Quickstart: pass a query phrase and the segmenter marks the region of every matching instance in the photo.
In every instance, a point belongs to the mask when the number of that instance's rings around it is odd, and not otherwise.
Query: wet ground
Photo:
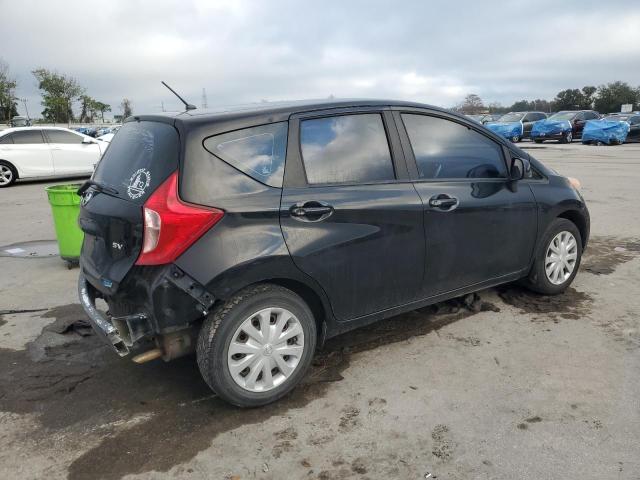
[[[75,299],[75,273],[57,258],[0,258],[0,432],[0,478],[234,478],[423,478],[429,474],[441,479],[486,478],[588,478],[636,479],[640,469],[640,380],[637,373],[640,366],[640,222],[632,209],[620,210],[618,196],[631,205],[640,197],[631,179],[640,169],[612,146],[587,148],[598,155],[597,169],[579,157],[580,146],[543,149],[551,167],[581,179],[592,211],[592,238],[576,282],[563,296],[543,297],[511,284],[402,315],[330,340],[318,354],[304,385],[277,404],[255,410],[238,410],[216,399],[201,380],[193,358],[139,365],[115,356],[93,336]],[[52,237],[42,183],[17,186],[13,196],[0,191],[0,213],[16,221],[16,229],[0,233],[0,246]],[[34,209],[29,215],[18,215],[12,205],[17,202]],[[640,150],[628,150],[632,156],[640,163]],[[608,161],[613,165],[607,170],[600,167]]]

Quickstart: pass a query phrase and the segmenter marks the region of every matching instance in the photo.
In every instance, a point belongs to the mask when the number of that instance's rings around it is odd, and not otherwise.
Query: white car
[[[102,154],[107,147],[108,143],[99,142],[90,137],[65,128],[53,127],[18,127],[0,131],[0,188],[10,186],[18,179],[49,177],[63,177],[70,176],[91,175]]]

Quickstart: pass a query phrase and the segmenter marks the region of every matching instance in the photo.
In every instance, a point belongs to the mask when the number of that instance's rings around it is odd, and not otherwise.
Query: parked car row
[[[95,138],[111,133],[115,133],[120,128],[120,124],[115,126],[99,127],[76,127],[74,130],[85,135]]]
[[[574,111],[562,111],[549,115],[545,113],[532,111],[524,112],[510,112],[501,116],[497,121],[483,121],[487,116],[479,115],[469,115],[468,117],[484,125],[490,130],[515,143],[527,138],[536,143],[542,143],[547,140],[556,140],[562,143],[570,143],[576,139],[581,139],[583,144],[617,144],[640,141],[640,113],[634,112],[623,114],[619,113],[611,114],[603,118],[599,113],[592,110],[576,110]]]
[[[533,127],[531,133],[531,139],[537,143],[541,143],[547,140],[557,140],[562,143],[570,143],[575,139],[581,138],[586,122],[590,120],[596,120],[600,118],[599,114],[592,110],[579,110],[575,111],[561,111],[554,114],[545,120],[536,123]]]
[[[4,130],[0,132],[0,188],[7,187],[13,184],[17,179],[26,178],[59,177],[91,174],[108,145],[81,133],[60,127],[18,127]]]

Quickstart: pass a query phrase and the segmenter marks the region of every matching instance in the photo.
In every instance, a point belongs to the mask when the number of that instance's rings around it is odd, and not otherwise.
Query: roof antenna
[[[163,81],[160,82],[168,89],[184,104],[187,111],[196,109],[195,105],[190,104],[187,102],[175,91],[166,83]]]

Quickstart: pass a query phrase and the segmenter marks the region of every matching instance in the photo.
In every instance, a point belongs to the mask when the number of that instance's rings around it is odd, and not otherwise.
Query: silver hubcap
[[[0,165],[0,185],[6,185],[10,183],[13,177],[13,174],[10,168],[4,165]]]
[[[566,136],[566,141],[569,143],[573,142],[572,141],[572,133],[568,133]]]
[[[548,280],[555,285],[563,284],[571,275],[575,267],[577,259],[577,242],[572,233],[566,231],[562,231],[553,238],[548,247],[545,258],[545,270]]]
[[[232,337],[228,352],[228,367],[233,380],[243,389],[253,392],[263,392],[268,391],[284,383],[293,373],[297,367],[302,357],[304,349],[304,332],[298,319],[288,310],[281,308],[266,308],[255,313],[242,322]]]

